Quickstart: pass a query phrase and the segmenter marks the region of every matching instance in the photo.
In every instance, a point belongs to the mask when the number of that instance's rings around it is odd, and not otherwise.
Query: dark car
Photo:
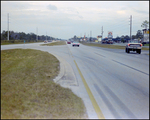
[[[71,42],[69,41],[67,41],[67,44],[71,44]]]

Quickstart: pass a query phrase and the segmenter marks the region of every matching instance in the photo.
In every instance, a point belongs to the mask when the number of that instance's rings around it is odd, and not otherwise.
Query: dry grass
[[[108,44],[100,44],[92,43],[88,43],[82,42],[83,45],[92,46],[100,47],[114,49],[125,49],[125,46],[121,46]]]
[[[142,46],[142,50],[149,50],[149,48],[143,47]]]
[[[90,43],[82,42],[83,45],[91,46],[100,47],[114,49],[125,49],[125,46],[114,45],[108,44],[102,44]],[[149,50],[149,48],[142,47],[142,50]]]
[[[59,85],[54,83],[53,80],[57,75],[59,71],[59,61],[52,55],[48,53],[37,50],[25,49],[15,49],[11,50],[2,50],[1,53],[1,119],[10,119],[33,118],[51,118],[49,119],[58,118],[86,118],[87,116],[85,113],[85,107],[83,103],[82,99],[77,96],[69,89],[63,88]]]
[[[64,41],[60,41],[56,42],[53,42],[45,44],[41,44],[41,46],[49,46],[62,45],[66,45],[66,42]]]
[[[5,45],[14,44],[24,44],[24,40],[8,40],[10,41],[6,40],[1,40],[1,45]],[[34,41],[32,41],[28,42],[26,39],[25,44],[27,43],[33,43],[44,42],[40,40],[38,42]]]

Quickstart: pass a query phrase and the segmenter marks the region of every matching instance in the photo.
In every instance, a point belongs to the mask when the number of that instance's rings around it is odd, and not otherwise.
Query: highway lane
[[[117,50],[120,51],[114,50],[115,52],[101,48],[91,47],[89,47],[82,45],[79,48],[68,45],[86,81],[91,90],[105,117],[106,118],[148,118],[149,116],[149,56],[144,53],[140,54],[141,55],[133,53],[129,54],[125,53],[124,50]]]
[[[95,114],[94,109],[90,101],[87,93],[85,89],[78,71],[75,65],[74,60],[75,60],[89,87],[103,114],[105,118],[149,118],[149,57],[150,56],[146,55],[147,51],[142,52],[140,55],[134,53],[128,54],[123,51],[125,50],[113,50],[101,48],[94,47],[90,47],[82,45],[79,47],[73,47],[69,44],[64,46],[39,46],[40,43],[35,44],[29,44],[9,45],[1,46],[1,49],[26,48],[36,49],[48,52],[61,57],[65,60],[70,64],[72,68],[78,84],[77,86],[69,86],[69,88],[73,90],[73,92],[82,98],[86,106],[89,118],[96,118],[97,115]]]

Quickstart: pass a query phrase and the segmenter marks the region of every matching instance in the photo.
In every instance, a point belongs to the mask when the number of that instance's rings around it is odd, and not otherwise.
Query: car
[[[45,40],[44,39],[44,43],[47,43],[49,41]]]
[[[141,54],[142,44],[137,40],[130,40],[127,44],[125,50],[126,53],[129,53],[131,51],[135,51],[139,54]]]
[[[67,41],[67,44],[71,44],[71,41]]]
[[[78,46],[79,48],[80,43],[76,41],[75,40],[72,44],[73,48],[74,46]]]

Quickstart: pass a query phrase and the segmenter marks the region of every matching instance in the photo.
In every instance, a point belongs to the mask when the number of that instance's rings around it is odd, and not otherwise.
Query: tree
[[[149,23],[146,19],[142,24],[141,27],[145,28],[146,30],[148,26],[149,28]]]
[[[74,35],[74,39],[75,41],[77,37],[75,36],[77,35]]]
[[[121,40],[121,42],[123,42],[124,44],[125,41],[123,37]]]
[[[131,39],[130,38],[127,34],[124,38],[127,40]]]
[[[140,39],[143,38],[143,35],[141,30],[138,30],[136,36],[137,40],[139,37]]]
[[[122,34],[121,39],[124,38],[124,34],[123,36]]]
[[[122,39],[118,36],[115,38],[118,40]]]
[[[137,38],[136,37],[135,35],[132,35],[132,40]]]
[[[125,41],[123,42],[126,42],[131,39],[130,38],[127,34],[125,37],[124,35],[124,39]]]
[[[3,30],[1,37],[1,40],[6,40],[7,38],[7,31]]]
[[[35,34],[31,32],[32,33],[27,33],[27,34],[23,32],[21,32],[17,33],[19,32],[9,31],[9,40],[27,40],[27,42],[34,41],[36,41],[36,34]],[[8,31],[3,30],[1,34],[1,40],[7,40],[7,35]],[[38,36],[38,40],[40,40],[44,41],[46,38],[46,36],[42,35],[40,36]],[[47,36],[48,41],[50,38],[50,40],[54,40],[56,38],[49,36]]]

